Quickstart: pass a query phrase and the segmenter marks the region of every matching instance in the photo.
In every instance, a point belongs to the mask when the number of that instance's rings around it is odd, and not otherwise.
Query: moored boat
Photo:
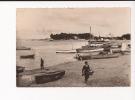
[[[31,50],[31,48],[27,47],[17,47],[16,50]]]
[[[21,55],[20,58],[25,59],[34,59],[35,55],[33,54],[29,55]]]
[[[80,55],[76,56],[76,59],[80,60],[84,60],[97,59],[104,59],[111,58],[115,58],[119,57],[119,54],[100,54],[96,55],[87,54],[83,55]]]
[[[103,48],[95,48],[87,49],[83,49],[79,48],[81,49],[76,49],[77,53],[89,53],[96,52],[100,52],[104,50]]]
[[[93,35],[92,37],[91,34],[92,36],[91,31],[91,25],[90,27],[90,37],[88,43],[88,45],[83,46],[80,48],[76,49],[77,53],[87,53],[96,52],[100,52],[104,50],[103,46],[105,45],[103,44],[106,44],[110,42],[108,39],[107,41],[102,38],[99,36],[99,39],[94,39]]]
[[[112,58],[116,58],[120,56],[117,54],[107,54],[105,55],[95,55],[91,56],[91,59],[101,59]]]
[[[76,53],[76,50],[72,49],[74,50],[57,50],[56,53]]]

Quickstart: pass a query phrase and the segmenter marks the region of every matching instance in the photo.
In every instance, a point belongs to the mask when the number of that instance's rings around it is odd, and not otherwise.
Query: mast
[[[72,51],[73,49],[73,42],[71,42],[72,46]],[[71,39],[71,41],[72,41],[72,40]]]
[[[91,25],[90,27],[90,31],[89,35],[90,34],[88,43],[90,46],[91,42]]]
[[[91,25],[90,27],[90,40],[91,38]]]

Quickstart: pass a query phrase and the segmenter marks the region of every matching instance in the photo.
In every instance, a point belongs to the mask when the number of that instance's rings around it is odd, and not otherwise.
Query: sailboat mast
[[[71,49],[73,50],[73,41],[71,39],[71,47],[72,45]]]
[[[73,49],[73,41],[72,43],[72,51]],[[72,40],[71,39],[71,41],[72,41]]]
[[[90,27],[90,40],[91,38],[91,25]]]

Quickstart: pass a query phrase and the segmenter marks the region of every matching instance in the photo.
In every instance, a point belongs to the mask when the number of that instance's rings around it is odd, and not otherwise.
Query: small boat
[[[84,60],[95,59],[103,59],[112,58],[116,58],[120,56],[117,54],[107,54],[101,55],[103,54],[94,55],[88,54],[86,55],[80,55],[76,56],[76,59],[80,60]]]
[[[89,46],[93,46],[98,47],[102,46],[107,43],[109,43],[109,41],[99,40],[89,40],[88,42]]]
[[[121,48],[111,48],[112,52],[115,53],[120,53],[121,52]]]
[[[19,73],[18,78],[18,86],[25,87],[26,86],[30,86],[32,83],[41,84],[57,80],[61,78],[65,75],[65,70],[54,69],[46,68],[42,70],[41,69],[27,70],[23,71],[25,72]]]
[[[33,54],[29,55],[23,55],[19,57],[22,59],[34,59],[35,55]]]
[[[35,80],[37,84],[40,84],[49,82],[54,81],[58,79],[62,78],[65,73],[65,71],[63,70],[59,70],[57,71],[49,72],[43,73],[39,73],[35,76]]]
[[[75,50],[79,53],[88,53],[95,52],[99,52],[104,50],[103,46],[106,42],[102,41],[103,42],[99,41],[88,41],[88,45],[83,46],[80,48],[79,48]],[[107,43],[108,43],[109,42],[107,42]]]
[[[53,41],[53,39],[49,39],[49,41]]]
[[[75,50],[79,53],[88,53],[95,52],[99,52],[105,50],[102,48],[92,48],[90,49],[77,49]]]
[[[78,54],[74,57],[78,60],[86,60],[91,59],[91,55],[89,54]]]
[[[87,53],[96,52],[100,52],[104,50],[103,46],[106,44],[110,43],[110,41],[109,40],[105,40],[99,36],[99,39],[94,39],[92,35],[91,37],[92,33],[91,35],[91,25],[90,27],[90,35],[89,40],[87,45],[83,46],[80,48],[76,49],[77,53]]]
[[[31,48],[25,47],[17,47],[16,50],[31,50]]]
[[[120,56],[117,54],[107,54],[105,55],[95,55],[91,56],[91,59],[101,59],[112,58],[116,58]]]
[[[24,72],[25,68],[25,67],[20,66],[16,66],[16,72],[19,73]]]
[[[76,53],[76,50],[72,49],[74,50],[57,50],[56,53]]]

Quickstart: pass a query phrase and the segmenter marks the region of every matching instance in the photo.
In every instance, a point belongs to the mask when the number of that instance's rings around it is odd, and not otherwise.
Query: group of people
[[[84,76],[84,80],[86,84],[88,80],[90,75],[92,75],[94,72],[90,66],[89,65],[87,61],[85,61],[85,63],[82,69],[82,76]],[[44,61],[42,57],[40,61],[41,63],[40,64],[41,70],[45,69],[44,66]]]

